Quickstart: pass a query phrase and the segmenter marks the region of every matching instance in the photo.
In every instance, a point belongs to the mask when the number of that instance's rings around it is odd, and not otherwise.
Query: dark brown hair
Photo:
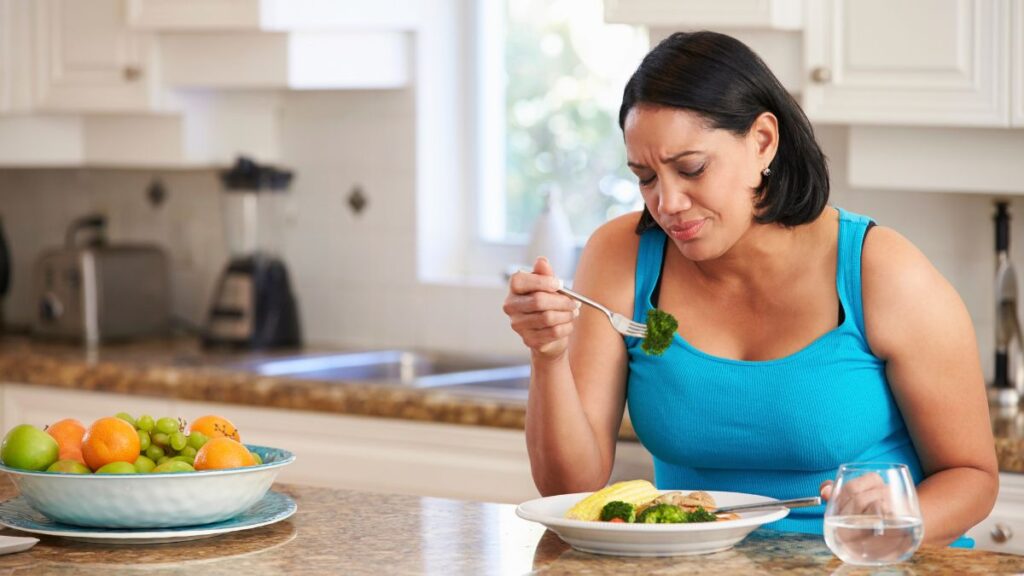
[[[764,112],[771,112],[778,119],[779,143],[776,155],[769,167],[771,172],[755,190],[757,222],[795,226],[813,221],[825,208],[829,195],[829,178],[826,158],[815,139],[812,126],[800,107],[765,64],[750,48],[735,38],[715,32],[703,31],[690,33],[677,32],[660,42],[643,60],[626,85],[619,115],[619,124],[622,129],[630,110],[640,104],[650,104],[694,111],[705,119],[711,128],[727,130],[739,136],[746,135],[757,118]],[[638,233],[658,225],[645,207],[637,229]]]

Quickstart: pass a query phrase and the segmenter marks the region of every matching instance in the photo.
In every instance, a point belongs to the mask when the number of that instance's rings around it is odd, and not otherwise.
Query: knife
[[[811,497],[765,502],[719,507],[712,512],[716,514],[784,507],[792,508],[816,506],[821,504],[821,497]]]

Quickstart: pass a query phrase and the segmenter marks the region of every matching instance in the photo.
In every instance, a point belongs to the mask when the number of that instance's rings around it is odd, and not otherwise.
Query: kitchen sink
[[[444,387],[458,393],[471,393],[478,388],[482,394],[502,396],[501,391],[519,390],[523,391],[512,395],[524,397],[529,381],[529,365],[516,358],[466,355],[395,349],[312,355],[285,356],[247,362],[232,367],[268,376],[279,376],[303,379],[334,381],[370,381],[377,383],[426,388]]]

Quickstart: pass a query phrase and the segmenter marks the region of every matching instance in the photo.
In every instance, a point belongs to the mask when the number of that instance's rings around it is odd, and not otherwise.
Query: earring
[[[771,176],[772,172],[770,168],[768,167],[767,167],[762,170],[762,176],[767,177]]]

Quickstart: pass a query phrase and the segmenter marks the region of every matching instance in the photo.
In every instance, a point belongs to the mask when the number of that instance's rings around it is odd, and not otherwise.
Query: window
[[[478,112],[479,172],[477,180],[480,237],[489,242],[510,243],[525,242],[547,192],[558,190],[575,236],[582,241],[601,223],[643,205],[634,178],[626,167],[621,133],[616,121],[624,85],[649,48],[646,32],[630,26],[604,24],[602,0],[478,0]]]

